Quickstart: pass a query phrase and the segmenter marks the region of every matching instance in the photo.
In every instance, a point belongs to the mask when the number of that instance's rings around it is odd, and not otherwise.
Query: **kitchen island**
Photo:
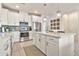
[[[10,33],[0,33],[0,56],[6,56],[11,55],[11,37]]]
[[[35,32],[33,38],[33,44],[45,54],[48,56],[73,56],[74,54],[74,39],[75,33],[47,33],[43,32],[45,33],[41,32]]]

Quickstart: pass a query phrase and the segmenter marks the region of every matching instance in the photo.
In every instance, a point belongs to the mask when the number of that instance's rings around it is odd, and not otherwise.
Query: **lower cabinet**
[[[41,43],[40,41],[41,47],[40,45],[41,50],[45,55],[46,53],[46,43],[45,39],[46,41],[46,36],[45,35],[41,35]]]
[[[46,35],[44,34],[36,33],[35,35],[35,39],[34,40],[35,44],[34,45],[38,48],[45,54],[48,56],[73,56],[74,54],[74,36],[65,36],[61,37],[55,36]]]
[[[53,42],[56,42],[54,41],[55,40],[51,41],[49,36],[48,38],[47,36],[42,34],[37,34],[36,32],[34,40],[34,45],[38,48],[45,54],[49,56],[58,56],[58,45],[54,44],[55,43],[50,43],[49,41]],[[46,40],[50,40],[48,41]]]
[[[47,55],[50,56],[58,56],[59,52],[58,54],[58,46],[54,43],[47,42],[47,46],[46,47],[47,51]]]
[[[10,56],[11,54],[11,49],[10,44],[10,40],[7,40],[4,44],[2,48],[0,50],[0,56]]]
[[[35,45],[36,41],[36,33],[33,32],[33,45]]]
[[[34,39],[36,39],[36,43],[35,44],[37,47],[38,48],[40,49],[41,43],[41,39],[39,34],[36,34],[36,38]]]

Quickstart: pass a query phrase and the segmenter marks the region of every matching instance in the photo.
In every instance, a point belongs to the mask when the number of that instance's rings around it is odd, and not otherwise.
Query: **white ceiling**
[[[43,3],[4,3],[5,5],[11,8],[16,9],[21,11],[33,13],[36,9],[37,10],[39,14],[55,14],[58,9],[61,10],[62,13],[64,13],[76,10],[77,9],[79,9],[79,3],[59,3],[61,4],[57,3],[47,3],[47,6],[44,6]],[[21,8],[16,8],[16,5],[19,5],[20,7]]]

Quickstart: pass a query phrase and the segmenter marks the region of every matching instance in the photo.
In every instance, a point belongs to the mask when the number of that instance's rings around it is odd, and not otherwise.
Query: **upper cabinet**
[[[42,18],[43,17],[39,16],[32,15],[32,21],[35,22],[40,22],[41,23],[42,22]]]
[[[19,16],[20,21],[23,21],[28,22],[28,14],[23,12],[21,12],[20,11]]]
[[[30,15],[28,15],[28,19],[27,19],[29,23],[29,26],[32,26],[32,16]]]
[[[19,24],[19,14],[17,13],[13,13],[15,12],[8,11],[8,25],[13,25],[18,26]]]
[[[0,9],[0,21],[1,25],[7,25],[8,24],[7,19],[7,14],[8,10],[4,9]]]
[[[20,12],[19,14],[19,18],[21,22],[28,22],[28,25],[31,26],[32,26],[32,16],[30,15],[27,14],[29,13]]]

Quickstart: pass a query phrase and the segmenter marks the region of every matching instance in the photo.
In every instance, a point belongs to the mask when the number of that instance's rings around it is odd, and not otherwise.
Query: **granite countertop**
[[[47,35],[51,36],[58,37],[68,36],[75,35],[75,33],[58,33],[52,32],[54,33],[50,32],[35,32],[37,33]]]
[[[10,39],[10,34],[8,33],[0,33],[0,50],[4,44]]]

